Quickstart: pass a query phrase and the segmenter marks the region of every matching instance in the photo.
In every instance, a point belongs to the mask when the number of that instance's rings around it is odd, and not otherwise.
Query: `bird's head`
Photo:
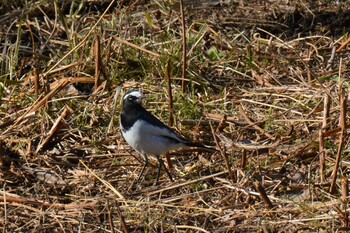
[[[123,98],[123,106],[127,106],[130,107],[134,106],[141,105],[142,101],[145,97],[145,96],[141,91],[137,90],[133,90],[126,93]]]

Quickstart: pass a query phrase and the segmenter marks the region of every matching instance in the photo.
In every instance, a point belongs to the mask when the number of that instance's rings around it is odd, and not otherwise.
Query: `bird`
[[[124,94],[122,101],[122,107],[120,113],[120,129],[125,140],[130,146],[142,156],[144,160],[144,164],[138,176],[137,182],[139,182],[148,164],[148,156],[156,157],[158,161],[158,169],[156,181],[157,183],[159,180],[161,168],[163,166],[170,180],[173,181],[171,174],[165,166],[163,160],[161,159],[161,155],[169,151],[176,149],[189,147],[206,148],[204,149],[215,150],[200,144],[189,141],[169,127],[148,111],[142,106],[142,101],[147,97],[139,90],[130,90]]]

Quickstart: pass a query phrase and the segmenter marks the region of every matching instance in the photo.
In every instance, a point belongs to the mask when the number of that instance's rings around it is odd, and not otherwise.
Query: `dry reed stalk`
[[[262,133],[271,140],[275,140],[275,137],[270,134],[258,126],[253,122],[252,122],[246,114],[241,106],[238,106],[239,111],[242,116],[247,123],[251,126],[253,127],[261,133]]]
[[[340,47],[335,51],[338,52],[339,52],[344,48],[350,43],[350,38],[349,38],[344,42],[342,43]]]
[[[57,93],[65,87],[70,83],[70,81],[66,79],[62,79],[58,84],[58,86],[49,93],[42,98],[38,98],[38,99],[31,108],[28,109],[27,112],[17,119],[13,125],[12,126],[13,128],[16,124],[17,125],[31,113],[32,113],[36,111],[41,107],[47,103],[47,101],[57,94]],[[11,128],[10,126],[10,128],[5,131],[9,131]]]
[[[124,196],[108,182],[109,181],[104,180],[101,178],[88,167],[87,166],[81,159],[80,162],[92,175],[100,181],[115,194],[117,195],[119,200],[125,200]]]
[[[340,111],[339,122],[341,130],[341,133],[339,137],[340,142],[339,143],[337,151],[335,164],[333,169],[331,185],[329,192],[333,194],[335,191],[336,187],[337,175],[339,168],[339,167],[341,160],[341,156],[343,152],[343,148],[345,143],[346,134],[346,122],[347,102],[347,94],[346,94],[344,89],[343,88],[343,83],[341,83],[339,88],[340,102]]]
[[[95,53],[95,87],[94,87],[96,91],[99,86],[100,86],[101,82],[100,78],[101,64],[101,58],[100,43],[100,39],[98,35],[96,33],[95,38],[95,45],[94,49]]]
[[[158,200],[161,201],[163,203],[169,203],[176,202],[180,200],[187,200],[185,199],[192,197],[190,196],[195,196],[201,194],[210,193],[208,194],[209,196],[211,192],[219,191],[226,187],[223,186],[218,186],[220,187],[216,187],[204,190],[198,191],[196,190],[195,192],[187,193],[175,196],[167,197]]]
[[[4,156],[4,151],[5,147],[4,149],[5,144],[3,140],[0,140],[0,171],[5,168],[4,165],[5,165],[4,162],[4,157],[3,154]]]
[[[120,219],[121,225],[121,227],[124,233],[128,233],[129,231],[129,230],[124,217],[120,208],[120,204],[117,200],[116,202],[116,206],[118,215]],[[112,221],[111,221],[112,223],[114,222]]]
[[[48,142],[55,136],[62,126],[66,124],[66,120],[73,112],[73,110],[67,106],[65,106],[64,110],[61,115],[57,118],[52,127],[43,141],[40,143],[35,152],[37,154]]]
[[[169,69],[169,60],[166,65],[165,72],[165,74],[167,82],[167,88],[169,99],[168,98],[169,104],[169,123],[168,121],[169,126],[173,126],[174,120],[174,114],[173,99],[171,83],[171,79]]]
[[[113,5],[116,0],[112,0],[109,4],[105,11],[102,14],[96,22],[91,28],[81,41],[72,49],[67,53],[57,62],[46,72],[43,74],[43,78],[45,78],[47,76],[60,64],[69,56],[75,51],[82,46],[86,42],[90,35],[105,16],[106,14],[110,9]]]
[[[184,9],[183,0],[180,0],[180,9],[181,17],[182,35],[182,84],[181,82],[182,92],[184,95],[185,91],[185,84],[187,68],[187,54],[186,49],[187,51],[186,34],[185,16]]]
[[[220,121],[221,121],[224,117],[226,121],[231,122],[235,122],[239,120],[237,117],[234,117],[221,114],[210,113],[206,113],[205,116],[211,120]]]
[[[233,190],[238,191],[245,194],[246,195],[261,196],[260,192],[251,191],[247,189],[235,186],[229,183],[228,181],[221,178],[215,178],[219,181],[223,183],[225,187],[230,189]],[[276,197],[272,195],[269,195],[268,198],[275,201],[280,203],[289,204],[293,203],[295,202],[287,199],[285,199]],[[334,204],[334,202],[331,203]]]
[[[210,121],[209,123],[211,128],[212,135],[213,137],[217,148],[219,148],[220,153],[225,163],[227,171],[228,171],[229,175],[230,178],[233,183],[235,179],[235,178],[232,172],[231,167],[229,163],[228,158],[227,156],[225,147],[221,147],[221,145],[219,143],[218,138],[212,125]]]
[[[223,115],[222,119],[221,119],[219,124],[216,129],[215,133],[218,134],[222,133],[224,129],[226,126],[227,119],[227,115],[225,115],[227,114]]]
[[[4,134],[7,133],[12,130],[15,126],[20,124],[23,120],[30,116],[40,108],[46,105],[50,99],[54,97],[57,93],[66,87],[67,85],[75,83],[94,83],[94,79],[90,78],[82,77],[77,77],[73,78],[63,78],[51,84],[50,87],[51,91],[43,97],[42,98],[43,95],[37,99],[35,103],[25,111],[25,113],[15,120],[14,123],[3,132]]]
[[[120,86],[116,88],[115,93],[113,99],[113,107],[111,113],[111,118],[108,126],[107,133],[110,133],[114,124],[114,118],[116,115],[117,103],[119,95],[120,97],[121,90],[121,86]]]
[[[221,172],[220,172],[206,176],[198,178],[199,179],[192,180],[178,184],[173,185],[168,187],[162,188],[158,190],[150,192],[147,193],[147,196],[150,196],[161,193],[165,191],[167,191],[180,188],[181,187],[196,183],[200,181],[201,181],[213,178],[227,173],[229,172],[223,171]]]
[[[321,183],[325,182],[325,174],[324,176],[325,168],[325,153],[324,142],[324,138],[322,129],[320,129],[319,132],[319,160],[320,170],[319,168],[320,176],[320,181]]]
[[[72,63],[71,63],[67,65],[62,65],[62,66],[55,69],[53,69],[49,72],[46,72],[45,75],[42,75],[42,78],[44,78],[48,75],[57,73],[65,71],[78,66],[81,65],[81,62],[74,62]]]
[[[349,227],[349,214],[347,209],[348,205],[349,189],[348,177],[347,176],[343,176],[341,180],[341,185],[342,203],[342,208],[344,215],[344,227]]]
[[[19,204],[29,205],[33,205],[37,206],[51,209],[52,208],[60,210],[72,210],[90,208],[96,208],[98,205],[98,201],[94,201],[87,203],[73,203],[67,204],[51,203],[39,200],[30,199],[19,197],[11,197],[5,196],[4,192],[4,196],[0,196],[0,202],[5,202],[1,204],[13,205],[16,206]],[[42,213],[42,211],[38,209],[37,211]]]
[[[39,87],[40,89],[39,80],[39,76],[37,68],[34,68],[34,78],[33,76],[34,82],[34,91],[35,95],[37,95],[38,97],[39,93]]]
[[[247,163],[247,150],[243,150],[241,156],[240,168],[243,169],[246,167]]]
[[[289,112],[302,116],[303,114],[302,112],[281,107],[275,105],[269,104],[264,103],[255,101],[253,100],[243,98],[238,102],[245,102],[254,104],[258,104],[258,105],[270,107],[281,110],[288,112]]]
[[[113,220],[113,216],[111,210],[109,201],[107,198],[107,202],[106,206],[108,214],[108,219],[110,227],[111,232],[114,233],[115,233]]]
[[[171,79],[169,69],[169,61],[168,61],[165,68],[165,74],[167,82],[167,88],[169,99],[168,98],[169,104],[169,120],[168,124],[171,128],[173,126],[174,120],[174,113],[173,100],[171,84]],[[168,151],[165,155],[169,169],[173,169],[173,165],[170,157],[170,153]]]
[[[320,177],[321,183],[324,182],[325,182],[325,162],[326,152],[324,146],[324,131],[327,130],[329,121],[330,108],[331,100],[329,95],[325,94],[324,101],[323,117],[322,126],[319,132],[319,155],[320,173]]]
[[[265,189],[263,187],[260,183],[261,182],[256,182],[255,185],[255,187],[259,193],[261,198],[268,208],[271,209],[273,208],[273,205],[271,201],[266,193]]]
[[[136,49],[149,54],[157,58],[161,57],[159,56],[161,55],[157,53],[146,49],[134,44],[122,39],[118,37],[114,36],[113,38],[117,41],[121,43],[129,46]]]
[[[187,229],[192,230],[196,232],[199,232],[208,233],[211,232],[199,227],[186,225],[176,225],[176,229]]]

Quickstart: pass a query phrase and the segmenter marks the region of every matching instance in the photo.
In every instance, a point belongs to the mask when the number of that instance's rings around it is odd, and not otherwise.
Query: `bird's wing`
[[[153,115],[147,111],[145,110],[146,111],[142,114],[142,118],[146,121],[150,122],[152,125],[152,131],[151,129],[153,135],[157,135],[169,138],[179,142],[180,143],[186,143],[189,141],[177,133],[172,129],[166,125]]]

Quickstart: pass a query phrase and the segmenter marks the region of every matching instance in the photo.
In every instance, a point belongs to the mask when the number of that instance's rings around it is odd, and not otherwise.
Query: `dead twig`
[[[323,118],[322,127],[319,132],[319,155],[320,173],[321,183],[324,182],[325,182],[325,174],[324,176],[325,168],[325,158],[326,154],[324,147],[324,131],[327,129],[329,120],[330,108],[330,96],[326,94],[324,98],[324,103]]]
[[[272,209],[273,207],[273,205],[268,196],[266,193],[266,192],[262,185],[258,182],[256,182],[255,185],[256,188],[259,193],[261,198],[265,204],[266,204],[269,209]]]
[[[337,52],[339,52],[348,45],[346,44],[349,44],[350,42],[350,38],[349,38],[344,42],[342,43],[340,47],[335,51]]]
[[[157,190],[150,192],[147,193],[147,196],[150,196],[161,193],[165,191],[167,191],[175,189],[199,182],[205,180],[209,179],[229,173],[227,171],[223,171],[221,172],[220,172],[206,176],[196,179],[185,182],[178,184],[177,184],[167,187]]]
[[[233,181],[235,180],[229,163],[228,158],[226,154],[226,150],[225,147],[221,147],[218,141],[218,139],[216,135],[215,131],[211,123],[210,121],[210,123],[211,131],[217,148],[219,148],[220,153],[225,162],[226,167],[228,171],[231,181]]]
[[[100,39],[98,35],[96,33],[95,40],[95,90],[97,90],[97,89],[101,83],[100,76],[101,66],[101,62],[100,45]]]
[[[39,76],[37,68],[34,68],[34,78],[33,76],[34,82],[34,91],[36,96],[40,95],[39,94],[39,87],[40,89],[39,80]]]
[[[167,81],[167,88],[169,99],[169,126],[172,127],[174,122],[174,113],[173,100],[171,84],[171,79],[169,69],[169,61],[168,61],[165,68],[165,73]],[[169,169],[173,169],[173,165],[170,157],[170,153],[168,151],[165,155]]]
[[[116,206],[118,215],[120,219],[121,225],[121,227],[124,233],[128,233],[129,231],[129,230],[125,221],[125,219],[121,211],[119,202],[117,200],[116,202]]]
[[[73,113],[73,110],[67,106],[65,106],[64,110],[60,116],[58,117],[50,130],[47,135],[45,139],[40,143],[35,152],[36,154],[52,139],[57,133],[60,128],[66,123],[66,119]]]
[[[185,84],[186,76],[187,64],[186,39],[186,29],[185,20],[184,9],[183,0],[180,0],[180,8],[181,16],[182,34],[182,73],[182,81],[181,85],[182,89],[182,93],[185,93]]]
[[[339,88],[340,90],[340,119],[339,121],[341,130],[340,139],[339,137],[340,142],[338,146],[338,147],[335,164],[333,169],[331,186],[330,189],[330,193],[334,193],[336,187],[337,175],[341,159],[342,151],[344,146],[346,134],[346,115],[347,107],[346,109],[347,103],[347,94],[345,94],[345,90],[343,88],[343,83],[341,83]]]
[[[100,23],[100,21],[104,18],[106,14],[114,4],[115,0],[112,0],[106,9],[96,22],[92,27],[81,41],[72,49],[66,54],[57,62],[45,73],[43,74],[43,78],[44,78],[49,74],[63,61],[75,51],[79,48],[86,42],[90,35]]]
[[[241,106],[238,106],[239,111],[242,116],[250,126],[251,126],[257,130],[261,133],[262,133],[270,139],[273,140],[275,140],[275,137],[270,134],[258,126],[253,122],[252,122],[246,114]]]
[[[5,202],[10,205],[13,203],[22,203],[32,205],[40,206],[46,208],[52,208],[61,210],[66,209],[64,210],[69,210],[91,208],[96,208],[98,205],[98,201],[94,201],[87,203],[75,203],[67,204],[51,203],[39,200],[30,199],[19,197],[0,196],[0,202]]]
[[[115,36],[113,38],[119,42],[129,46],[136,49],[147,53],[157,58],[161,57],[159,56],[161,55],[157,53],[146,49],[134,44],[122,39]]]
[[[87,166],[81,159],[80,162],[92,175],[100,181],[115,194],[117,195],[119,200],[125,200],[124,196],[108,182],[104,180],[101,178],[96,174],[88,167]]]
[[[348,197],[349,189],[348,182],[348,178],[347,176],[343,176],[341,180],[342,199],[342,208],[344,212],[344,226],[347,227],[349,226],[349,214],[347,210],[348,204]]]

